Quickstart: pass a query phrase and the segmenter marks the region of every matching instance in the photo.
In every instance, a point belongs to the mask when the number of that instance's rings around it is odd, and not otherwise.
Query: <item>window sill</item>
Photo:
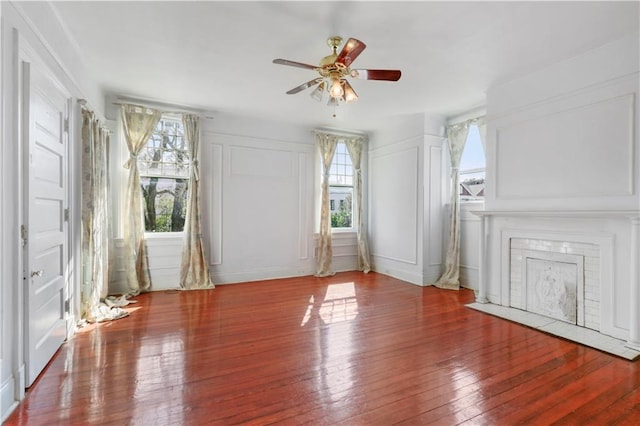
[[[148,240],[163,239],[179,239],[183,238],[184,234],[184,232],[145,232],[144,234],[144,238]]]
[[[332,239],[347,239],[356,238],[357,236],[357,231],[352,228],[347,229],[343,230],[332,229]],[[314,238],[315,240],[319,240],[319,233],[314,233]]]
[[[463,205],[472,205],[477,206],[484,205],[484,200],[460,200],[460,204]]]

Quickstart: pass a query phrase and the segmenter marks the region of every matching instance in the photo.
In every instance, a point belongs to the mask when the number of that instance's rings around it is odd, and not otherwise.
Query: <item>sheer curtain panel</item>
[[[468,134],[469,130],[469,122],[448,126],[447,131],[451,165],[451,185],[450,222],[447,252],[446,250],[445,269],[443,273],[435,284],[435,286],[446,289],[452,289],[456,290],[460,289],[459,276],[460,234],[459,169],[460,162]]]
[[[486,119],[484,118],[481,118],[477,119],[476,124],[478,128],[480,138],[484,153],[486,159],[486,136],[487,128]]]
[[[354,188],[355,202],[357,210],[357,228],[358,258],[359,270],[367,273],[371,270],[370,263],[370,259],[363,207],[362,197],[363,186],[361,164],[362,153],[364,145],[364,138],[360,137],[353,137],[355,138],[344,139],[352,162],[355,176]]]
[[[137,161],[137,157],[151,135],[161,117],[161,111],[130,105],[122,105],[121,114],[125,138],[130,157],[124,165],[129,171],[126,192],[124,215],[124,253],[123,260],[130,294],[135,295],[148,290],[151,285],[144,236],[143,198]]]
[[[129,314],[120,308],[107,306],[103,302],[107,295],[108,288],[110,244],[109,207],[109,165],[108,161],[109,143],[109,132],[103,128],[93,112],[82,109],[82,167],[81,222],[82,231],[81,240],[82,277],[81,300],[81,319],[88,322],[97,322],[119,318]]]
[[[316,142],[322,161],[321,205],[318,254],[316,276],[320,277],[331,276],[335,274],[332,269],[332,240],[330,210],[329,195],[329,179],[331,163],[334,155],[339,137],[334,135],[322,133],[315,133]]]
[[[214,288],[210,275],[210,272],[202,240],[201,229],[198,158],[199,144],[199,118],[194,115],[183,115],[183,122],[185,134],[191,159],[191,170],[189,184],[189,196],[187,206],[186,220],[184,230],[185,238],[182,256],[180,276],[180,287],[184,289],[199,289]]]

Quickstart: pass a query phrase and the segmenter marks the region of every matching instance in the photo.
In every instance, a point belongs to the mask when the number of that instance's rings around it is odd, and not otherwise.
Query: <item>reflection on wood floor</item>
[[[463,307],[474,299],[471,290],[449,291],[415,286],[380,274],[351,272],[328,278],[305,277],[219,286],[213,290],[146,293],[138,297],[129,317],[85,328],[63,346],[6,424],[115,424],[186,425],[251,423],[380,425],[395,424],[552,424],[637,424],[640,420],[640,362],[631,362]]]

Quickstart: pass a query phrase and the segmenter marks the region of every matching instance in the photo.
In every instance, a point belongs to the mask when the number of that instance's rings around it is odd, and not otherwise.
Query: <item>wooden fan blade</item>
[[[318,78],[311,80],[296,87],[286,92],[288,94],[295,94],[310,87],[320,83],[323,79],[322,77],[318,77]]]
[[[355,69],[351,71],[351,76],[358,79],[375,80],[398,81],[401,76],[401,70],[382,70],[360,69]]]
[[[337,57],[335,61],[343,64],[347,67],[359,56],[366,47],[364,43],[359,40],[353,38],[349,38],[341,51]]]
[[[274,58],[273,63],[283,65],[291,66],[296,67],[313,70],[319,67],[316,67],[318,66],[298,62],[282,59],[275,59]]]

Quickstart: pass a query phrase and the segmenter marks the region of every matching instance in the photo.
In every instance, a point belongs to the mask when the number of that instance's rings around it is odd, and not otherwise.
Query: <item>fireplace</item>
[[[600,251],[598,245],[567,241],[557,241],[534,239],[512,238],[510,242],[510,275],[509,284],[510,306],[595,330],[599,330],[600,283],[599,277]]]
[[[640,219],[636,211],[485,211],[475,212],[480,218],[478,290],[474,308],[518,322],[572,340],[633,359],[640,356],[640,266],[637,260],[640,252]]]

